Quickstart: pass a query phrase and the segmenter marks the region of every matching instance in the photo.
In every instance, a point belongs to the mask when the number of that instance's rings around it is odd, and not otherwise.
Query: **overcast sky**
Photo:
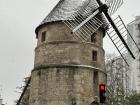
[[[4,100],[4,103],[7,103],[7,105],[13,105],[13,101],[18,97],[18,95],[15,91],[17,86],[21,86],[24,77],[29,76],[32,69],[33,69],[34,57],[34,49],[36,45],[36,42],[35,35],[34,31],[36,27],[46,16],[50,11],[53,6],[58,0],[0,0],[0,85],[2,88],[2,96]],[[138,0],[125,0],[123,5],[116,14],[119,13],[125,22],[126,23],[128,23],[132,21],[136,15],[140,15],[140,5],[139,7],[140,1]],[[106,52],[110,52],[111,53],[115,51],[113,50],[108,50],[114,47],[110,46],[111,43],[108,40],[107,36],[104,41],[105,48]]]

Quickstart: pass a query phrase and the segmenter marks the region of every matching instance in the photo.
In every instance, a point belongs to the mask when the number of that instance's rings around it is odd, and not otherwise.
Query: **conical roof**
[[[87,6],[88,5],[94,4],[96,3],[95,0],[60,0],[59,2],[54,8],[46,17],[41,23],[42,24],[48,22],[56,21],[65,20],[73,14],[78,10],[81,8],[83,8]],[[98,7],[97,6],[97,5],[98,4],[94,5],[95,6],[96,6],[96,7],[91,7],[94,8]]]
[[[36,29],[36,34],[37,32],[39,27],[47,23],[56,21],[67,20],[68,18],[69,17],[76,12],[81,9],[84,8],[88,9],[88,13],[87,11],[86,14],[83,15],[86,15],[91,14],[98,6],[97,2],[95,1],[97,0],[59,0],[59,2],[58,3],[46,17]],[[102,15],[101,17],[103,17]],[[103,20],[105,20],[104,18]]]

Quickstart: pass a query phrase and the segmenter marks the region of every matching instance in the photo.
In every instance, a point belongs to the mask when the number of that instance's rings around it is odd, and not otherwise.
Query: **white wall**
[[[140,92],[140,77],[137,76],[140,76],[140,61],[138,60],[140,57],[140,52],[139,54],[138,50],[130,38],[129,36],[128,38],[128,43],[130,47],[130,48],[134,54],[136,58],[135,60],[132,60],[130,56],[129,58],[130,62],[130,67],[131,71],[130,72],[131,76],[130,80],[131,79],[130,87],[138,92]],[[140,27],[139,23],[140,25],[140,16],[136,16],[134,21],[127,26],[129,31],[136,42],[136,43],[140,43],[139,40],[140,42],[140,37],[137,36],[140,36]],[[138,26],[139,24],[139,27]]]

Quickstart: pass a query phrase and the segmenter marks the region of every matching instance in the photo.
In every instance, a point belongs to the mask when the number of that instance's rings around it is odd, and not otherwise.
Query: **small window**
[[[93,77],[94,84],[98,84],[98,72],[95,71],[94,74],[94,79]]]
[[[46,38],[46,31],[42,32],[41,42],[44,42]]]
[[[93,61],[97,61],[97,51],[92,51],[92,59]]]
[[[91,35],[91,42],[96,43],[96,33],[95,33]]]

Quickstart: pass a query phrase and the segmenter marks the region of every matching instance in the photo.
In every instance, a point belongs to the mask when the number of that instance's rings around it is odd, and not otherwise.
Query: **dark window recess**
[[[97,51],[92,51],[92,59],[93,61],[97,61]]]
[[[38,71],[37,74],[39,76],[41,76],[41,71]]]
[[[41,42],[44,42],[46,38],[46,31],[42,32]]]
[[[96,33],[93,33],[91,36],[91,42],[96,43]]]
[[[93,77],[94,84],[98,84],[98,72],[94,72],[94,79]]]
[[[76,99],[74,97],[72,100],[72,104],[70,105],[76,105]]]

